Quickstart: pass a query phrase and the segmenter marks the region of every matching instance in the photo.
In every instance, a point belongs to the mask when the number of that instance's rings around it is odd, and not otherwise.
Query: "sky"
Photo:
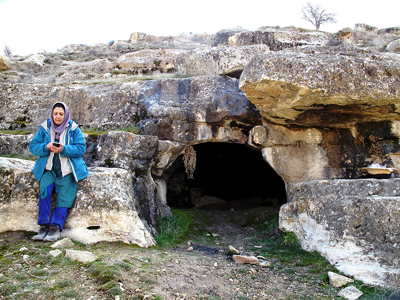
[[[204,0],[200,1],[178,0],[45,0],[0,0],[0,55],[4,55],[3,51],[6,45],[14,55],[27,55],[42,52],[55,52],[68,44],[86,44],[107,43],[113,40],[129,40],[131,33],[138,32],[159,36],[170,35],[174,36],[183,33],[215,33],[223,29],[230,29],[240,26],[245,29],[254,30],[262,26],[279,26],[283,27],[292,25],[313,30],[313,25],[302,19],[301,9],[308,0],[249,0],[243,1],[221,0]],[[346,27],[354,28],[355,23],[365,23],[380,29],[400,26],[400,0],[369,1],[363,0],[314,0],[309,2],[319,5],[329,13],[336,13],[337,23],[321,25],[320,30],[334,33]]]

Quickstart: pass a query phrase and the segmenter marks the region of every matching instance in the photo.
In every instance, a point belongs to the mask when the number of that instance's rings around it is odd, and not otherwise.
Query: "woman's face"
[[[61,125],[63,123],[65,115],[64,109],[60,107],[57,107],[53,109],[53,120],[56,125]]]

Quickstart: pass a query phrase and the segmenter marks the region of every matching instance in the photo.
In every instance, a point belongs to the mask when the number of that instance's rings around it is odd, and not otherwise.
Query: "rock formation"
[[[182,173],[171,175],[182,166],[181,157],[188,147],[211,142],[245,145],[264,159],[284,182],[288,203],[282,206],[280,214],[280,228],[295,232],[305,249],[317,249],[346,274],[374,284],[387,284],[387,277],[399,272],[397,240],[399,229],[394,220],[398,219],[400,182],[396,179],[367,179],[361,168],[374,164],[400,169],[399,145],[400,63],[398,27],[381,29],[364,24],[357,24],[354,28],[345,28],[334,34],[297,28],[262,27],[255,31],[238,28],[221,31],[214,35],[192,34],[175,37],[156,37],[134,32],[129,40],[91,46],[83,45],[68,45],[58,52],[0,59],[0,130],[34,130],[47,116],[49,108],[54,101],[64,101],[70,108],[72,117],[84,131],[93,128],[110,131],[101,135],[86,134],[88,150],[84,158],[93,173],[80,187],[79,201],[70,214],[71,229],[64,234],[76,238],[75,230],[88,233],[82,238],[87,242],[118,239],[144,246],[154,244],[154,226],[159,218],[170,215],[168,191],[172,191],[179,204],[193,206],[203,197],[212,198],[218,195],[206,195],[203,189],[185,184]],[[5,215],[12,208],[2,203],[29,201],[27,207],[33,217],[37,186],[28,175],[31,163],[1,158],[0,171],[5,174],[0,187],[2,195],[0,215]],[[26,154],[30,136],[1,134],[0,139],[0,154]],[[19,229],[33,230],[36,225],[33,218],[26,218]],[[109,211],[102,216],[91,203],[106,205]],[[30,196],[24,200],[9,191],[21,189]],[[8,219],[0,225],[0,230],[12,229],[13,220]],[[114,208],[117,212],[124,225],[116,219],[106,222]],[[98,192],[92,192],[103,177],[109,179]],[[15,179],[23,172],[25,188]],[[133,127],[137,128],[141,135],[125,131]],[[124,187],[112,192],[115,183]]]

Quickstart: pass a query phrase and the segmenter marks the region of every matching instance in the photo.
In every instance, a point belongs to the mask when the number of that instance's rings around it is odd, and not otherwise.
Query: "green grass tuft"
[[[116,266],[112,266],[100,261],[101,262],[95,262],[88,268],[87,272],[91,277],[97,279],[100,283],[104,284],[113,280],[117,279],[121,275],[118,271],[118,267]]]
[[[156,241],[159,247],[170,246],[179,242],[181,238],[183,238],[188,231],[189,231],[189,227],[191,223],[191,219],[187,213],[183,211],[175,209],[172,209],[173,216],[169,218],[163,218],[158,221],[156,226],[157,234]]]

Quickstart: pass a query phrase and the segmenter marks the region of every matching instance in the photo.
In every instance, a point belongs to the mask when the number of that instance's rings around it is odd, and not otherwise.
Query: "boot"
[[[49,230],[46,237],[42,240],[45,242],[52,242],[57,241],[60,237],[60,229],[59,225],[50,225],[49,228]]]
[[[47,224],[43,225],[40,225],[40,228],[38,234],[32,237],[32,240],[39,241],[43,240],[46,236],[48,232],[49,228],[49,225]]]

